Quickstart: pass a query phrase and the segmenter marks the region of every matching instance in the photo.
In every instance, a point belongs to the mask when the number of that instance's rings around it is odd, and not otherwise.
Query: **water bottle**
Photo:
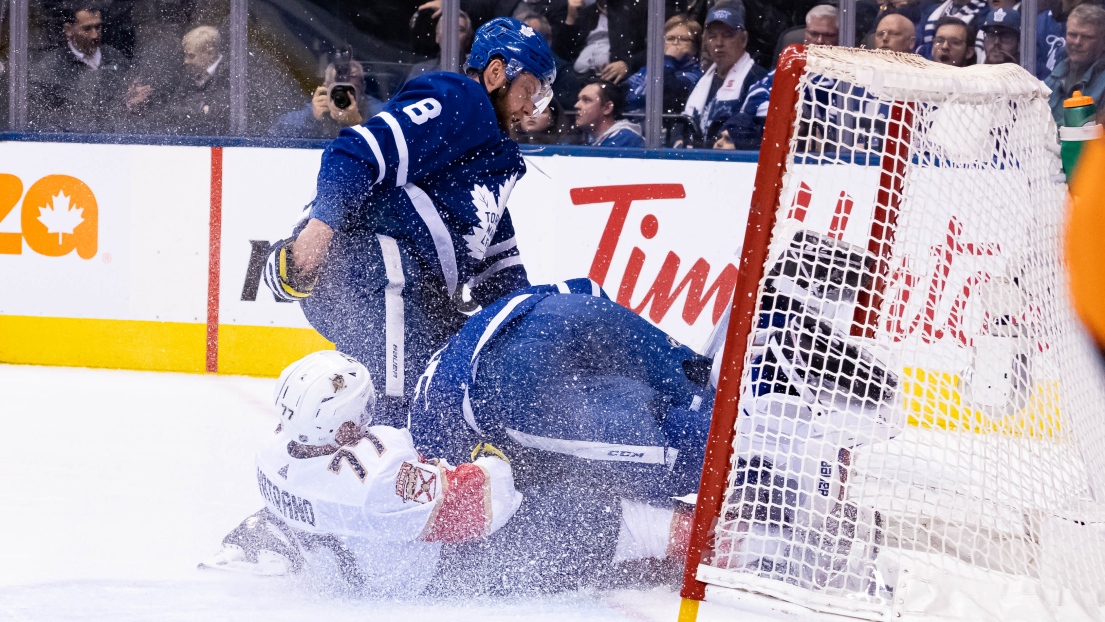
[[[1071,97],[1064,101],[1064,126],[1060,128],[1061,152],[1061,157],[1063,169],[1069,184],[1084,143],[1088,141],[1105,135],[1105,130],[1095,121],[1096,109],[1092,97],[1083,95],[1080,91],[1074,91]]]

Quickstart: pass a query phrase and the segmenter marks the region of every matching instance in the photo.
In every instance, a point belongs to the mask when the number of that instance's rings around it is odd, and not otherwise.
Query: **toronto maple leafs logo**
[[[526,37],[530,37],[534,36],[535,32],[530,26],[526,25],[521,25],[520,32]]]
[[[494,192],[484,185],[475,185],[471,194],[473,203],[479,222],[473,226],[470,234],[463,236],[467,246],[469,256],[480,261],[485,257],[489,245],[494,237],[499,221],[505,209],[510,194],[517,180],[517,175],[513,175],[499,186],[497,199]]]
[[[60,191],[57,195],[53,196],[49,206],[39,207],[39,220],[47,229],[48,233],[58,235],[58,243],[61,244],[63,234],[73,234],[75,228],[84,222],[83,209],[75,206],[70,207],[70,198]]]

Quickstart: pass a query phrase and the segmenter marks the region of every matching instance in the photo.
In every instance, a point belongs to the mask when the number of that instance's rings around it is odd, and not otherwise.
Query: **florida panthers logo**
[[[513,175],[499,186],[497,199],[492,189],[482,185],[476,185],[471,193],[473,205],[479,222],[473,226],[470,234],[463,236],[467,245],[469,256],[480,261],[485,257],[489,245],[494,237],[498,224],[506,207],[509,196],[517,180],[517,175]]]
[[[437,477],[434,473],[405,461],[400,468],[396,480],[396,493],[404,502],[413,501],[419,503],[427,503],[432,501],[437,497],[438,491]]]

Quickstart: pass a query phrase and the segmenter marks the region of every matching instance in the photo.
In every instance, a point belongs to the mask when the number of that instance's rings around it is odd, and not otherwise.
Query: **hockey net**
[[[839,48],[787,49],[777,71],[730,325],[683,595],[710,600],[774,599],[768,609],[790,606],[862,619],[1006,619],[1105,619],[1105,464],[1105,391],[1097,361],[1068,303],[1061,244],[1066,197],[1045,86],[1015,65],[952,68],[905,55]]]

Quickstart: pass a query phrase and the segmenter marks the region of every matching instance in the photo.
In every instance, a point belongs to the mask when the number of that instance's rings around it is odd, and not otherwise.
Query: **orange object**
[[[1099,347],[1105,349],[1105,138],[1099,138],[1085,143],[1070,189],[1070,213],[1066,238],[1066,253],[1070,279],[1070,286],[1076,312],[1089,330]]]
[[[1064,108],[1071,108],[1092,105],[1094,104],[1094,99],[1090,96],[1085,95],[1080,91],[1077,90],[1072,93],[1072,96],[1064,101]]]

